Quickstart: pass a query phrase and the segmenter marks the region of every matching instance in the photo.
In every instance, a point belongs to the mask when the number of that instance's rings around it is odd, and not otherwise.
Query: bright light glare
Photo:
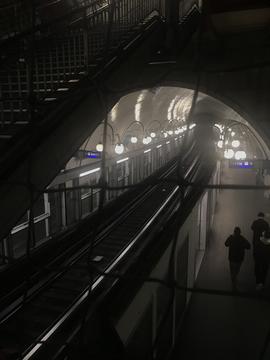
[[[143,140],[143,144],[146,144],[144,145],[148,144],[148,140],[147,137],[144,137]]]
[[[242,160],[246,159],[246,152],[244,151],[237,151],[235,154],[235,159],[238,160]]]
[[[100,152],[104,151],[103,150],[103,144],[102,143],[98,143],[96,146],[96,150]]]
[[[222,132],[224,128],[224,126],[220,124],[216,124],[218,123],[214,124],[214,126],[218,128],[220,132]]]
[[[119,155],[123,153],[124,151],[124,145],[122,144],[117,144],[115,147],[115,153]]]
[[[234,151],[231,149],[227,149],[229,150],[225,150],[224,153],[224,157],[227,159],[231,159],[234,155]]]
[[[172,129],[171,131],[170,129],[168,132],[169,135],[172,135],[173,133]]]
[[[237,148],[240,146],[240,141],[238,140],[233,140],[232,143],[232,147]]]
[[[151,132],[150,135],[153,139],[154,138],[156,137],[156,133],[155,132]]]
[[[99,171],[101,169],[99,168],[94,168],[96,169],[92,169],[87,171],[80,174],[79,177],[81,177],[94,173]]]
[[[136,144],[138,140],[136,136],[132,136],[131,139],[131,143]]]
[[[235,136],[235,132],[232,131],[231,134],[232,137]]]
[[[121,159],[116,162],[118,164],[129,160],[129,157],[128,157]]]
[[[166,139],[168,135],[167,132],[164,132],[164,136]]]
[[[219,148],[223,148],[223,141],[221,140],[219,140],[217,144],[217,145]]]

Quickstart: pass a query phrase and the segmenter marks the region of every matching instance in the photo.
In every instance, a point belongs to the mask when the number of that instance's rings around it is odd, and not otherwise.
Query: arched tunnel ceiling
[[[138,122],[143,124],[145,132],[156,131],[164,131],[173,128],[180,127],[184,125],[190,110],[194,94],[194,90],[179,87],[166,86],[147,89],[143,89],[129,94],[122,97],[119,101],[111,110],[108,115],[108,122],[113,130],[114,136],[108,128],[108,137],[119,139],[121,143],[126,135],[142,136],[142,128],[136,124]],[[252,126],[251,124],[232,108],[216,98],[200,92],[198,95],[193,117],[194,122],[209,120],[213,123],[217,123],[227,125],[232,122],[236,122],[242,124],[250,129],[252,134],[256,136],[263,145],[264,151],[268,155],[268,149],[264,141]],[[96,144],[102,141],[103,126],[99,125],[96,129],[81,146],[81,149],[88,150],[95,150]],[[67,169],[76,165],[68,162]]]
[[[186,120],[188,114],[191,106],[194,91],[189,89],[177,87],[156,87],[158,88],[146,89],[131,93],[123,97],[119,101],[110,112],[108,117],[109,123],[113,126],[114,132],[122,136],[130,125],[135,121],[141,121],[146,129],[155,127],[154,123],[157,119],[162,129],[166,129],[172,123],[181,125],[182,121]],[[197,100],[194,115],[199,120],[201,115],[207,116],[215,122],[225,123],[229,121],[236,121],[252,127],[243,117],[230,107],[214,97],[199,92]],[[100,125],[91,136],[96,141],[96,136],[100,137],[101,128]]]
[[[170,121],[175,120],[181,123],[181,119],[186,119],[192,102],[194,91],[189,89],[174,87],[159,87],[153,89],[138,91],[125,96],[118,102],[109,115],[109,119],[117,132],[122,133],[129,125],[133,121],[141,121],[146,128],[155,120],[159,121],[164,129],[169,125]],[[194,114],[209,114],[209,116],[222,122],[226,119],[231,119],[236,121],[245,122],[245,120],[236,112],[228,106],[216,99],[202,93],[199,93]]]
[[[158,87],[134,92],[122,97],[110,112],[108,117],[109,123],[113,126],[114,132],[122,136],[133,122],[140,121],[144,126],[146,130],[152,129],[157,127],[157,120],[162,130],[166,129],[173,124],[180,126],[187,118],[191,105],[194,91],[189,89],[177,87]],[[247,124],[247,121],[234,110],[220,101],[203,93],[199,93],[195,109],[194,116],[199,117],[200,114],[206,115],[214,121],[224,123],[227,119]],[[92,135],[93,140],[97,140],[96,137],[100,137],[103,128],[99,126]]]

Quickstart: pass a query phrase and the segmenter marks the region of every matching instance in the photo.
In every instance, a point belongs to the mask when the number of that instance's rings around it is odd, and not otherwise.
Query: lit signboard
[[[246,169],[254,168],[254,161],[246,160],[231,160],[229,164],[230,169],[231,168],[235,168]]]
[[[99,159],[101,158],[101,152],[93,151],[85,151],[84,157],[86,158]]]
[[[101,159],[102,153],[97,151],[87,150],[78,150],[75,156],[79,159],[87,159],[85,158],[94,159]]]

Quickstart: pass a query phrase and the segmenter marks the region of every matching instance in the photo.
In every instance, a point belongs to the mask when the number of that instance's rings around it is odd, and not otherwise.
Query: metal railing
[[[134,37],[154,16],[165,16],[165,0],[78,0],[75,7],[67,7],[64,1],[56,2],[48,2],[32,1],[32,8],[22,6],[22,1],[16,0],[11,4],[7,4],[0,8],[1,12],[0,19],[4,18],[7,13],[14,14],[15,27],[11,24],[0,39],[2,70],[0,70],[0,143],[11,138],[23,128],[23,126],[45,117],[48,112],[62,99],[67,97],[80,80],[90,73],[94,73],[103,60],[110,57],[116,50]],[[198,2],[193,0],[184,0],[179,2],[179,21],[185,17]],[[47,16],[50,9],[50,18]]]
[[[0,138],[10,138],[17,129],[30,122],[44,116],[45,111],[62,98],[66,96],[79,81],[83,77],[94,70],[101,60],[127,41],[132,35],[137,30],[155,15],[161,14],[162,0],[116,0],[114,1],[96,1],[82,2],[85,6],[69,11],[49,22],[42,22],[38,15],[38,9],[32,11],[32,27],[25,28],[21,26],[12,32],[14,36],[12,42],[2,49],[2,71],[0,71],[0,98],[1,126]],[[24,34],[17,34],[19,30],[24,30]]]
[[[100,172],[86,175],[86,176],[73,178],[63,183],[60,175],[59,180],[55,179],[53,185],[48,189],[53,189],[57,192],[44,193],[34,205],[34,212],[32,229],[35,241],[31,242],[31,247],[30,252],[45,242],[78,223],[86,217],[90,215],[98,209],[99,199],[101,190],[90,188],[98,184]],[[180,138],[171,139],[169,144],[165,140],[157,146],[153,145],[150,152],[144,154],[143,149],[138,149],[136,152],[128,154],[128,161],[117,163],[114,157],[107,162],[108,169],[107,180],[109,185],[120,189],[108,190],[105,197],[105,204],[114,200],[127,190],[122,187],[143,181],[161,168],[176,156],[182,143]],[[17,225],[12,229],[8,237],[0,243],[0,265],[8,264],[26,254],[27,243],[30,220],[30,213],[29,209]],[[72,187],[81,186],[86,186],[86,188],[62,191],[70,186]],[[87,166],[85,170],[94,168],[100,165],[98,162]]]
[[[0,84],[0,146],[3,138],[10,138],[22,126],[38,120],[46,115],[58,101],[68,96],[74,86],[79,83],[82,78],[89,74],[101,60],[109,56],[111,51],[125,43],[146,26],[151,18],[163,15],[165,0],[113,0],[109,1],[94,1],[82,2],[83,6],[68,12],[47,23],[37,20],[35,15],[31,17],[32,29],[24,29],[24,33],[14,37],[3,50],[1,59],[4,69],[0,73],[1,80]],[[30,218],[29,223],[33,222],[33,229],[34,223]]]

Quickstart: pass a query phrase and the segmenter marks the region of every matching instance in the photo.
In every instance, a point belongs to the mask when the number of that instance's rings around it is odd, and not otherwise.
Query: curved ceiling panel
[[[108,114],[108,120],[107,141],[108,145],[114,145],[118,143],[123,143],[125,147],[132,137],[136,137],[140,140],[154,132],[160,136],[169,131],[181,128],[185,124],[191,107],[194,91],[189,89],[176,87],[164,87],[144,89],[129,94],[121,98]],[[266,157],[270,157],[269,150],[264,141],[255,130],[240,114],[224,103],[213,97],[203,93],[199,93],[191,122],[201,122],[206,120],[226,126],[238,124],[243,128],[248,128],[249,137]],[[81,149],[88,150],[96,150],[97,143],[102,143],[103,137],[103,124],[100,124],[81,147]],[[76,166],[72,160],[67,164],[67,168]],[[107,150],[109,155],[113,155],[113,146],[107,146],[112,150]]]

